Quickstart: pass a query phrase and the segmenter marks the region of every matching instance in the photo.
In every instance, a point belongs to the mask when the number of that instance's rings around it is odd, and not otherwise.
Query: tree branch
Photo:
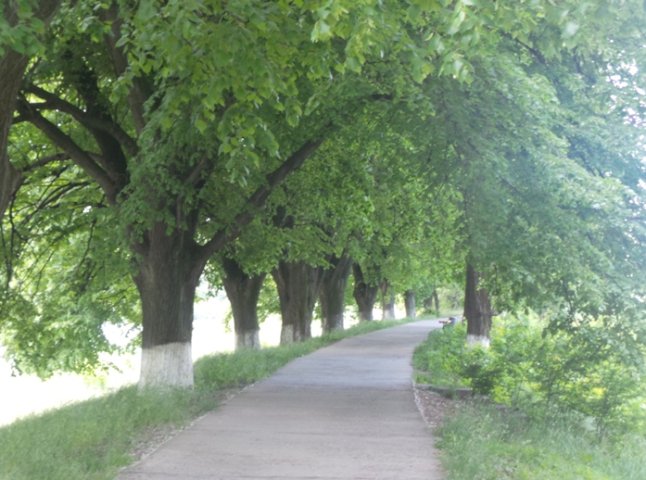
[[[20,169],[20,172],[24,174],[32,171],[51,163],[59,161],[69,160],[70,156],[66,153],[61,152],[51,155],[45,156],[34,162]]]
[[[39,211],[54,204],[59,200],[68,194],[75,190],[85,188],[91,184],[88,182],[73,182],[57,187],[51,192],[36,205],[36,210]]]
[[[239,236],[243,228],[253,220],[255,214],[254,210],[262,208],[265,204],[270,194],[279,184],[283,182],[288,175],[298,169],[318,148],[323,143],[322,139],[307,142],[303,145],[286,160],[275,170],[267,175],[265,183],[256,190],[248,199],[244,208],[233,220],[230,225],[216,232],[210,240],[199,249],[198,256],[205,261],[215,253],[223,248],[231,241]]]
[[[520,46],[528,52],[540,63],[547,66],[547,61],[543,54],[537,49],[515,37],[506,32],[500,31],[502,37],[507,39]]]
[[[27,118],[35,126],[45,134],[53,143],[66,152],[74,163],[80,167],[92,178],[98,183],[105,193],[108,200],[112,203],[116,203],[116,196],[118,192],[115,184],[106,171],[92,159],[91,155],[86,152],[82,149],[67,135],[56,126],[45,118],[38,112],[30,108],[29,103],[22,99],[18,106],[20,113]]]
[[[129,155],[133,156],[138,153],[138,147],[136,141],[125,132],[120,126],[110,119],[102,118],[92,115],[86,112],[72,104],[41,88],[31,84],[25,91],[35,94],[47,102],[39,105],[31,105],[36,107],[40,110],[48,108],[55,109],[69,114],[80,123],[87,128],[100,130],[110,135],[122,145],[125,150]]]

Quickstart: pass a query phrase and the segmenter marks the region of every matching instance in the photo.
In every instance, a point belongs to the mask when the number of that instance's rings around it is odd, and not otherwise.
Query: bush
[[[462,375],[464,359],[466,330],[464,325],[459,324],[454,327],[433,331],[425,342],[416,348],[413,358],[413,364],[416,370],[427,373],[425,381],[437,386],[452,388],[470,387],[469,380]]]
[[[477,393],[489,395],[495,402],[519,408],[527,414],[547,419],[566,412],[570,416],[574,415],[595,429],[600,437],[612,432],[616,433],[643,428],[646,422],[644,372],[644,356],[629,355],[618,344],[609,342],[602,323],[589,322],[575,331],[548,331],[532,317],[501,319],[493,329],[491,347],[487,349],[465,347],[465,326],[432,332],[427,342],[415,352],[415,368],[427,371],[431,383],[448,388],[470,387]]]

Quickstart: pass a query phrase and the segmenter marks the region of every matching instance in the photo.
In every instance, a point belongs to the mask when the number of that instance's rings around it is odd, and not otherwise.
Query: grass
[[[130,450],[146,433],[161,425],[181,425],[212,404],[200,395],[194,395],[188,392],[168,392],[164,395],[150,392],[139,394],[135,387],[128,387],[110,395],[80,403],[16,422],[0,430],[0,480],[43,479],[59,480],[76,479],[105,479],[114,478],[118,468],[131,462]]]
[[[646,477],[646,437],[632,434],[614,442],[598,442],[595,436],[570,419],[565,418],[547,423],[498,408],[490,404],[475,401],[463,404],[457,414],[447,420],[438,433],[440,438],[438,445],[442,452],[443,463],[448,473],[448,480],[642,480]]]
[[[0,480],[112,480],[120,469],[133,461],[133,449],[160,430],[185,425],[199,415],[216,407],[218,392],[229,388],[247,385],[266,377],[290,361],[343,338],[393,326],[403,322],[371,322],[360,324],[347,330],[293,345],[209,356],[195,363],[195,388],[191,391],[149,392],[141,393],[134,387],[128,387],[106,396],[65,407],[19,421],[0,429]]]

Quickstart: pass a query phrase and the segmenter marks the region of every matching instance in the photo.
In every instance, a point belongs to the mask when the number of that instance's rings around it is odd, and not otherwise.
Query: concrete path
[[[438,321],[422,321],[347,339],[291,362],[270,378],[247,389],[166,443],[152,455],[121,473],[119,480],[224,479],[355,479],[432,480],[442,478],[431,435],[416,407],[412,389],[410,360],[414,347],[425,339],[429,331],[438,325]]]

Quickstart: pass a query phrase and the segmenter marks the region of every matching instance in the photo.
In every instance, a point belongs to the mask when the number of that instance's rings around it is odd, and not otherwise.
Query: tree
[[[236,348],[260,348],[258,315],[257,306],[260,293],[266,274],[262,273],[254,275],[247,274],[241,265],[232,259],[224,257],[221,262],[224,275],[222,280],[226,292],[231,304],[234,322],[234,329],[236,337]]]
[[[320,299],[323,317],[322,322],[323,331],[328,332],[343,327],[345,290],[350,268],[354,234],[365,225],[365,213],[368,206],[363,195],[362,186],[363,165],[354,158],[352,151],[343,140],[362,135],[360,123],[363,115],[359,114],[353,124],[339,130],[336,137],[340,142],[323,146],[306,166],[288,180],[272,201],[277,213],[273,220],[284,240],[283,254],[272,273],[279,291],[284,333],[282,342],[298,341],[309,337],[310,325],[316,300]]]
[[[563,138],[549,121],[555,96],[542,75],[532,73],[528,50],[537,48],[555,58],[564,42],[571,48],[593,40],[591,29],[604,30],[597,19],[584,23],[586,10],[618,12],[613,2],[538,2],[503,5],[498,2],[384,2],[337,0],[321,6],[298,1],[202,2],[144,0],[135,5],[127,3],[66,2],[51,24],[47,38],[22,83],[14,124],[29,128],[35,145],[54,149],[55,160],[85,179],[87,197],[78,207],[81,212],[99,190],[102,204],[121,222],[113,248],[125,246],[142,305],[143,348],[141,385],[189,386],[192,382],[190,348],[194,291],[208,259],[223,252],[262,209],[272,192],[336,132],[355,121],[363,106],[382,98],[420,108],[426,90],[442,112],[430,125],[433,140],[445,145],[435,165],[459,164],[462,177],[453,190],[475,192],[478,161],[505,167],[512,180],[523,179],[522,171],[537,172],[530,159],[548,157],[540,166],[555,162],[567,175]],[[503,227],[510,218],[515,229],[544,217],[528,214],[531,195],[555,200],[546,194],[554,177],[546,178],[539,189],[521,191],[516,204],[507,205],[503,193],[520,188],[515,182],[501,182],[491,169],[480,191],[503,207],[496,222],[465,225],[470,255],[478,261],[475,266],[491,279],[494,262],[510,284],[515,260],[523,258],[518,248],[504,249]],[[23,41],[25,48],[14,50],[22,56],[38,43],[20,29],[7,34],[11,42]],[[520,142],[507,143],[502,131],[513,131],[518,126],[531,145],[524,151]],[[2,192],[3,203],[14,197],[17,174],[8,172]],[[37,159],[29,168],[30,188],[36,188],[43,168],[52,168]],[[484,106],[495,114],[483,121],[481,130],[470,125],[471,115]],[[471,201],[468,218],[487,218],[487,209]],[[18,170],[13,159],[8,164],[2,137],[2,173]],[[16,93],[3,85],[0,89],[9,93],[9,111]],[[500,87],[501,83],[516,93],[511,101]],[[384,241],[395,238],[391,229],[379,233]],[[539,234],[530,236],[547,244],[553,239]],[[444,117],[453,130],[442,129],[439,120]],[[502,251],[509,253],[509,263],[500,262]],[[470,88],[461,88],[456,80],[472,83]],[[513,160],[523,158],[520,168],[512,168]],[[607,236],[611,229],[602,228],[594,233]],[[493,249],[487,249],[484,238],[492,238]],[[410,142],[395,142],[411,151]],[[553,140],[554,148],[540,150]],[[505,81],[498,82],[498,66]],[[395,158],[384,154],[379,162]],[[503,46],[501,55],[490,53]],[[448,98],[456,105],[446,109]]]
[[[227,244],[253,216],[253,210],[262,206],[271,190],[318,148],[323,137],[307,137],[282,155],[267,123],[257,113],[259,108],[285,112],[284,125],[295,125],[318,83],[324,90],[328,82],[328,69],[353,61],[360,66],[364,52],[373,47],[355,42],[350,52],[339,56],[334,45],[327,40],[334,32],[329,28],[321,35],[322,22],[309,15],[304,29],[290,10],[310,15],[307,10],[284,3],[259,7],[230,5],[221,10],[209,11],[207,5],[189,7],[183,2],[143,2],[135,11],[115,4],[95,11],[89,3],[82,2],[65,7],[54,23],[45,54],[26,78],[18,107],[19,119],[36,127],[103,191],[108,205],[119,211],[136,266],[133,278],[140,294],[143,314],[143,348],[141,385],[192,385],[190,342],[194,291],[207,259]],[[214,211],[212,207],[219,194],[233,187],[240,192],[229,207]],[[311,91],[299,97],[298,81],[304,71],[310,71],[306,89]],[[227,36],[232,50],[214,50],[214,38]],[[355,19],[370,12],[354,9]],[[346,42],[356,37],[349,31],[344,36]],[[236,57],[235,69],[226,61]],[[345,28],[346,22],[338,19],[338,28]],[[269,159],[261,165],[259,153]],[[214,23],[211,13],[221,20]]]
[[[321,282],[320,301],[322,317],[322,332],[329,333],[335,330],[342,330],[344,326],[345,296],[346,289],[352,266],[352,260],[347,253],[342,253],[340,257],[332,256],[328,258],[329,267],[323,271],[323,277]]]
[[[404,294],[405,309],[406,313],[406,317],[412,319],[416,319],[417,315],[416,300],[415,292],[412,290],[406,290]]]
[[[242,230],[240,236],[228,245],[222,253],[211,258],[205,272],[205,279],[213,290],[223,287],[230,302],[236,339],[236,348],[260,348],[259,336],[260,320],[258,305],[262,292],[268,290],[267,281],[268,274],[278,261],[283,244],[283,238],[265,223],[270,206],[255,217],[253,221]]]
[[[445,168],[442,162],[430,162],[428,152],[433,146],[425,125],[433,115],[433,106],[426,102],[420,105],[400,105],[380,115],[373,112],[371,119],[376,132],[369,142],[361,147],[370,177],[366,193],[372,204],[369,219],[370,228],[365,230],[359,240],[360,247],[355,254],[355,296],[362,316],[369,319],[376,296],[380,290],[385,317],[394,317],[394,298],[396,292],[412,291],[445,279],[454,268],[457,238],[456,227],[457,214],[450,189],[444,187]]]
[[[433,136],[446,142],[443,152],[453,163],[455,188],[461,192],[465,246],[468,256],[466,313],[470,333],[486,341],[492,310],[485,294],[492,293],[498,309],[519,305],[545,305],[546,301],[559,302],[574,289],[580,298],[576,308],[591,311],[602,304],[607,281],[615,282],[617,267],[631,280],[636,273],[634,259],[643,247],[634,226],[621,219],[630,218],[639,194],[635,190],[635,168],[641,170],[634,121],[610,101],[613,90],[622,100],[628,97],[612,78],[607,65],[618,65],[627,58],[638,59],[615,37],[612,45],[622,45],[612,57],[610,47],[601,52],[580,42],[575,50],[566,49],[558,53],[549,47],[549,30],[523,40],[503,35],[499,44],[499,56],[473,62],[475,74],[470,84],[436,84],[431,95],[441,106]],[[586,29],[597,20],[592,16],[588,25],[583,16],[577,19]],[[627,23],[623,13],[618,14],[610,22]],[[636,291],[633,286],[622,293],[629,297]],[[612,131],[613,141],[602,131]]]
[[[466,279],[464,305],[464,316],[467,321],[467,344],[489,346],[489,336],[492,325],[493,310],[489,293],[482,283],[480,275],[470,263],[467,263],[466,270]]]
[[[363,269],[358,263],[354,263],[352,269],[353,269],[354,283],[353,295],[357,304],[359,317],[360,321],[372,321],[374,304],[376,300],[379,288],[378,286],[367,282],[370,282],[364,275]]]

